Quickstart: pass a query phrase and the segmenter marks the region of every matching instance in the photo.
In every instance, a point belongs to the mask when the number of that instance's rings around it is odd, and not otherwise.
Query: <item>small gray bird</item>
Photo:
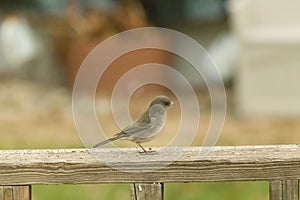
[[[141,116],[138,120],[127,126],[119,133],[116,134],[111,138],[96,144],[92,148],[96,148],[100,146],[119,139],[129,140],[135,143],[140,146],[145,154],[147,152],[141,145],[141,143],[147,142],[153,139],[157,134],[161,132],[165,123],[166,118],[165,116],[166,110],[169,106],[173,104],[168,97],[164,96],[158,96],[153,100],[148,108]]]

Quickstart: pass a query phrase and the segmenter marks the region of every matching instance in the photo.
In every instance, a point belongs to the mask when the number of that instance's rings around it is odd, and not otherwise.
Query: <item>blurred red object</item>
[[[117,59],[108,67],[99,81],[99,86],[97,91],[103,94],[107,95],[111,93],[117,81],[128,71],[136,66],[148,63],[159,63],[163,64],[168,65],[170,64],[169,53],[160,50],[150,49],[144,49],[140,50],[134,51],[121,56]],[[76,77],[76,74],[81,64],[86,57],[89,53],[100,41],[96,39],[77,39],[70,43],[69,50],[67,54],[66,63],[66,71],[68,75],[69,85],[72,87]],[[168,75],[161,73],[156,76],[162,76],[166,79]],[[156,86],[152,86],[151,89],[157,88],[160,88]],[[107,67],[105,66],[101,66],[101,63],[99,63],[99,67]],[[108,50],[107,54],[111,53]],[[94,73],[92,70],[90,73]],[[126,89],[126,86],[123,87]],[[146,76],[145,74],[142,76]],[[100,55],[105,56],[106,55]]]

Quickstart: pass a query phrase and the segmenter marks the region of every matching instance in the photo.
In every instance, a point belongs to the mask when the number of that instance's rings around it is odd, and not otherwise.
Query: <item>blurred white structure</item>
[[[2,57],[1,62],[2,66],[15,69],[18,68],[23,67],[25,63],[29,62],[35,58],[39,54],[38,43],[30,26],[24,18],[15,16],[8,16],[2,23],[0,27],[0,48]]]
[[[230,32],[222,32],[211,42],[207,49],[207,51],[212,60],[215,64],[217,68],[220,73],[222,78],[225,83],[230,81],[232,78],[234,69],[235,69],[238,56],[239,48],[239,44],[237,41],[236,37]],[[209,75],[209,78],[216,82],[217,79],[215,72],[209,67],[209,63],[205,63],[209,60],[203,58],[202,63],[202,69],[206,71]]]
[[[236,96],[237,110],[239,114],[256,116],[259,115],[300,115],[300,11],[299,13],[300,4],[299,0],[280,1],[266,0],[230,0],[229,7],[233,29],[239,40],[241,49],[239,63],[236,73]]]
[[[46,83],[61,83],[62,81],[61,71],[52,55],[52,46],[49,39],[38,31],[38,27],[32,26],[26,16],[15,14],[11,14],[0,20],[0,79],[2,76],[11,77],[17,77],[19,78],[24,77],[40,81]]]

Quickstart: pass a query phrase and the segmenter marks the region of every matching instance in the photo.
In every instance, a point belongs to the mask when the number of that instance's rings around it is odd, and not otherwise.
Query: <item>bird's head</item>
[[[167,108],[173,104],[174,104],[168,97],[164,96],[159,96],[157,97],[151,102],[150,107],[157,104],[163,106],[165,108]]]

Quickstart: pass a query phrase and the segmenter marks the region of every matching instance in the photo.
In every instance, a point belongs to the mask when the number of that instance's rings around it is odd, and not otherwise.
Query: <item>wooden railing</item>
[[[4,150],[0,151],[0,200],[31,200],[31,185],[36,184],[85,184],[108,183],[131,183],[131,198],[136,200],[143,199],[159,200],[163,199],[163,183],[168,182],[195,182],[218,181],[243,181],[266,180],[270,182],[270,200],[294,200],[299,199],[298,190],[298,179],[300,179],[300,146],[296,145],[280,145],[278,146],[258,146],[214,147],[208,155],[202,158],[199,153],[202,147],[175,148],[171,147],[162,149],[156,153],[144,154],[139,154],[136,149],[125,149],[122,151],[115,149],[101,149],[97,150],[97,155],[103,162],[96,160],[87,149],[68,149],[46,150]],[[108,162],[128,169],[150,170],[152,172],[143,172],[133,173],[116,170],[104,164]],[[183,153],[181,157],[167,166],[160,169],[154,168],[159,164],[169,161],[172,158],[177,157],[179,153]],[[138,155],[130,157],[126,162],[126,154]]]

